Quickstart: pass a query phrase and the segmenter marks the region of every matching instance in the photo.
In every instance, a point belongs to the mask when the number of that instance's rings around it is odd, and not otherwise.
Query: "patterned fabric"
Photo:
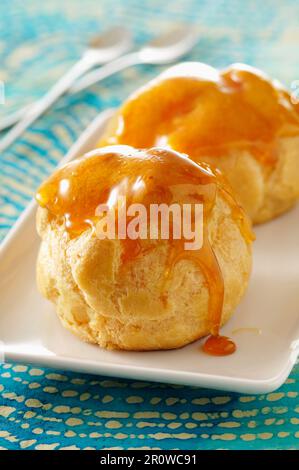
[[[299,448],[299,405],[298,394],[299,366],[295,367],[286,384],[278,392],[259,396],[243,396],[194,388],[137,382],[61,372],[22,365],[3,364],[0,370],[0,446],[4,449],[61,449],[66,448],[85,449],[141,448],[184,449]],[[201,33],[201,40],[188,59],[205,61],[217,66],[224,66],[231,62],[242,61],[264,68],[290,86],[291,82],[299,78],[296,60],[299,40],[298,20],[299,4],[296,0],[252,0],[247,2],[195,0],[146,0],[142,2],[135,0],[83,0],[53,0],[41,3],[37,0],[2,0],[0,6],[0,79],[5,83],[6,105],[0,105],[0,117],[40,96],[79,56],[90,35],[112,24],[123,23],[132,29],[136,41],[141,42],[162,30],[171,22],[182,20],[196,23]],[[0,158],[1,178],[0,237],[4,237],[30,199],[42,179],[51,172],[67,150],[94,116],[101,110],[116,105],[134,89],[159,72],[163,67],[139,67],[130,69],[75,96],[63,98]]]

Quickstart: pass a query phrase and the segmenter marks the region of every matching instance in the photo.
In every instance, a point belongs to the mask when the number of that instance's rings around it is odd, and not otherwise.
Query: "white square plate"
[[[0,333],[5,361],[36,363],[47,366],[106,375],[214,388],[249,393],[264,393],[276,389],[285,381],[297,358],[299,349],[299,207],[274,221],[256,228],[257,241],[254,246],[254,268],[248,292],[232,319],[221,331],[236,340],[238,347],[236,354],[225,357],[212,357],[201,352],[200,341],[178,350],[155,352],[123,352],[102,350],[96,346],[83,343],[60,325],[52,305],[41,297],[37,290],[35,280],[35,264],[39,243],[35,228],[36,203],[32,202],[11,231],[0,248]],[[64,163],[92,149],[113,111],[108,110],[100,115],[87,129],[62,162]]]

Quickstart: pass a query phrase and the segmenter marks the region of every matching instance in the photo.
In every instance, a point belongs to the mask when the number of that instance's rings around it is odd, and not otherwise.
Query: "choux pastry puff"
[[[116,113],[99,145],[126,144],[141,148],[146,148],[157,145],[176,150],[187,154],[196,162],[204,161],[220,168],[227,177],[235,192],[238,199],[255,224],[270,220],[291,208],[299,197],[299,105],[293,103],[289,94],[281,85],[256,69],[242,64],[235,64],[221,71],[201,63],[191,62],[177,65],[169,69],[130,96]]]
[[[204,336],[212,335],[206,344],[206,350],[214,354],[228,354],[234,351],[234,343],[219,335],[219,329],[231,316],[246,290],[251,268],[251,243],[253,238],[249,219],[237,202],[229,184],[219,171],[204,163],[200,164],[175,151],[163,148],[139,150],[129,146],[112,146],[97,149],[59,169],[42,184],[36,196],[39,206],[37,214],[37,229],[42,240],[37,263],[37,280],[40,292],[53,303],[62,324],[83,340],[105,348],[140,351],[179,348]],[[186,249],[187,237],[176,238],[172,229],[167,237],[161,238],[161,229],[156,219],[152,222],[152,206],[174,204],[178,213],[186,207],[202,207],[202,223],[193,234],[199,237],[197,249]],[[141,237],[104,237],[103,213],[98,210],[103,204],[108,208],[105,217],[114,213],[116,227],[119,223],[123,207],[117,204],[125,199],[131,210],[134,204],[142,205],[146,213],[146,227]],[[125,231],[134,228],[136,234],[138,228],[132,212],[126,214]]]

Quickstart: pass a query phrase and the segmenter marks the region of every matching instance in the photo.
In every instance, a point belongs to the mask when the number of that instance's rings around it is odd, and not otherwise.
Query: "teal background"
[[[62,372],[21,365],[4,364],[0,369],[0,447],[4,449],[53,449],[74,448],[113,449],[146,448],[157,449],[298,449],[299,435],[298,364],[285,384],[279,391],[267,395],[247,396],[187,387],[147,383]],[[161,31],[174,21],[188,21],[196,24],[201,34],[200,42],[188,58],[207,62],[216,66],[224,66],[232,62],[241,61],[263,68],[289,86],[293,80],[299,79],[298,60],[299,38],[299,2],[289,0],[209,1],[113,0],[74,0],[41,2],[37,0],[1,0],[0,7],[0,78],[5,83],[6,103],[0,106],[0,117],[42,95],[80,55],[89,36],[111,24],[123,23],[132,29],[136,42],[140,43]],[[0,158],[0,235],[2,239],[30,200],[41,180],[51,172],[70,146],[97,113],[107,107],[116,105],[137,87],[159,72],[163,67],[138,67],[130,69],[76,96],[63,98]]]

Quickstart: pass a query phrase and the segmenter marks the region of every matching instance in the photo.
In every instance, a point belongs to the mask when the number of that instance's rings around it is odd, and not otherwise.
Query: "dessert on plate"
[[[207,162],[221,169],[226,175],[234,190],[239,201],[255,223],[260,223],[272,219],[292,207],[299,197],[299,105],[293,104],[289,94],[278,82],[270,79],[267,75],[256,69],[242,64],[235,64],[221,71],[201,63],[191,62],[177,65],[169,69],[130,96],[112,119],[106,133],[98,145],[125,144],[140,148],[148,148],[152,146],[161,146],[185,153],[196,162]]]
[[[229,184],[219,171],[205,163],[196,163],[180,153],[164,148],[154,148],[139,150],[129,146],[112,146],[98,149],[60,168],[42,184],[37,193],[37,200],[40,206],[37,213],[37,228],[42,240],[37,263],[37,282],[42,295],[54,303],[62,324],[85,341],[107,348],[129,350],[152,350],[178,348],[207,335],[212,335],[206,344],[206,350],[214,354],[228,354],[233,352],[234,344],[219,335],[219,329],[232,315],[247,287],[251,266],[251,243],[253,239],[250,222],[242,208],[237,203]],[[159,219],[152,220],[151,208],[156,204],[174,205],[179,212],[188,206],[195,213],[195,205],[202,207],[201,242],[200,249],[186,249],[187,236],[176,237],[174,224],[167,237],[163,237]],[[135,209],[142,206],[146,213],[146,223],[141,230],[133,219]],[[126,230],[114,237],[107,237],[108,217],[113,215],[114,227]],[[128,237],[129,229],[133,229],[139,237]],[[124,214],[124,201],[129,210]],[[195,218],[192,222],[189,228],[194,228]],[[104,216],[103,205],[107,209]]]

